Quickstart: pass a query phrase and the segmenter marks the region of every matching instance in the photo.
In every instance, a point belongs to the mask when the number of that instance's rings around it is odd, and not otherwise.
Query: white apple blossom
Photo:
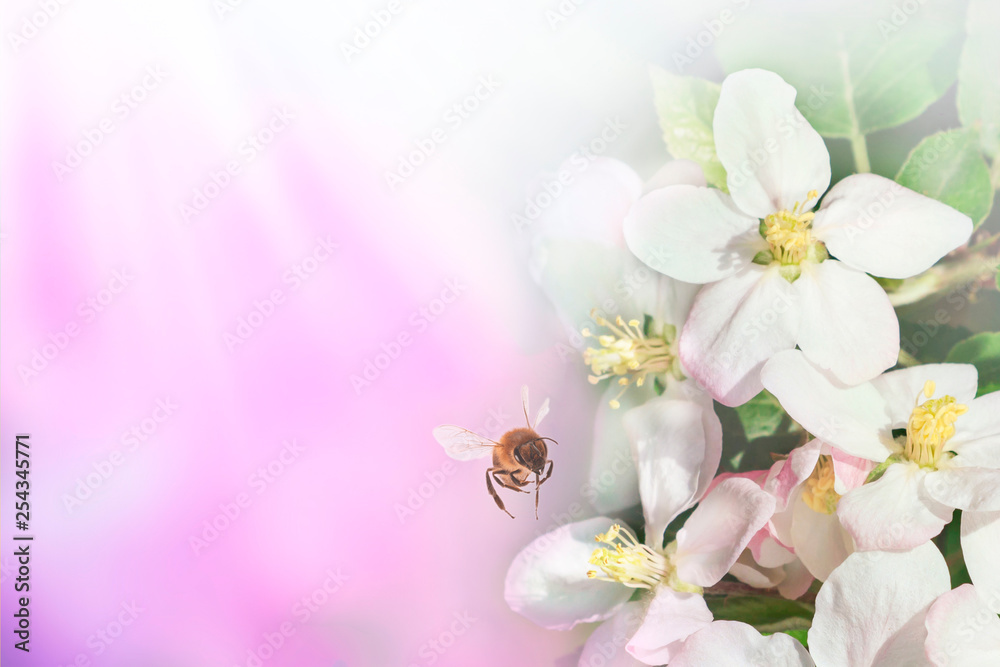
[[[796,91],[773,72],[746,69],[725,78],[713,119],[717,156],[726,169],[729,192],[686,184],[657,189],[639,200],[624,223],[628,247],[650,267],[676,279],[703,285],[680,336],[679,351],[685,369],[721,403],[739,406],[761,390],[759,369],[775,353],[799,346],[811,361],[850,385],[869,380],[896,363],[899,349],[898,321],[886,293],[870,275],[904,279],[925,271],[943,256],[966,242],[973,231],[972,220],[946,205],[873,174],[849,175],[826,193],[819,211],[811,211],[830,183],[830,161],[824,142],[794,105]]]
[[[836,512],[859,550],[903,550],[917,546],[936,536],[951,519],[955,508],[963,510],[963,522],[990,518],[986,513],[1000,512],[1000,391],[976,398],[978,374],[974,366],[962,364],[930,364],[890,372],[862,385],[849,388],[809,362],[800,351],[789,351],[776,355],[761,371],[765,386],[777,397],[792,419],[839,450],[878,464],[869,482],[842,495]],[[993,558],[1000,549],[1000,532],[993,529],[973,537],[971,531],[963,531],[963,552],[974,563],[980,558]]]

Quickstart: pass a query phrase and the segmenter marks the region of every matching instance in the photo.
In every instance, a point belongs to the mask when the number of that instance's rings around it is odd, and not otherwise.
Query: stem
[[[910,367],[920,365],[920,361],[912,355],[904,350],[900,349],[898,356],[897,364],[901,367]]]
[[[930,297],[952,291],[962,291],[966,296],[977,289],[978,283],[995,274],[1000,263],[1000,257],[978,252],[934,266],[922,274],[904,280],[900,286],[889,294],[890,302],[896,307],[916,303]]]
[[[871,169],[866,142],[865,135],[858,133],[850,137],[852,151],[857,173],[869,173]]]
[[[775,588],[756,588],[740,582],[730,581],[721,581],[716,584],[704,590],[704,595],[709,596],[743,596],[750,597],[759,596],[785,599]],[[793,601],[807,606],[814,605],[816,596],[815,593],[808,592]]]

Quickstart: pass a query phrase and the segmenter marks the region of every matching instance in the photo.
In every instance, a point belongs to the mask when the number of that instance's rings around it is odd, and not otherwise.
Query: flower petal
[[[821,368],[830,370],[843,383],[854,385],[870,380],[897,363],[900,345],[899,326],[895,312],[883,288],[871,277],[834,260],[828,260],[819,264],[803,263],[801,275],[794,285],[799,295],[801,321],[796,342],[810,361]]]
[[[638,505],[640,501],[636,467],[624,421],[630,411],[656,396],[651,382],[642,387],[632,387],[621,396],[619,409],[612,409],[608,402],[619,393],[620,387],[612,382],[603,395],[596,410],[593,444],[587,490],[585,495],[598,512],[613,513]]]
[[[731,276],[750,263],[756,253],[768,247],[758,231],[759,221],[738,211],[728,195],[714,189],[684,185],[677,185],[656,190],[642,197],[631,210],[624,223],[624,233],[628,247],[638,258],[656,271],[689,283],[710,283]]]
[[[977,466],[996,469],[1000,468],[1000,390],[980,397],[966,403],[970,409],[955,422],[956,433],[948,443],[950,449],[958,453],[965,465]]]
[[[628,652],[643,663],[650,665],[661,665],[670,662],[680,649],[685,639],[695,632],[709,625],[714,618],[701,595],[677,592],[667,586],[659,586],[651,602],[645,618],[627,646]]]
[[[874,461],[849,455],[836,448],[828,447],[833,463],[835,478],[834,491],[842,496],[848,491],[863,485],[875,465]]]
[[[598,517],[560,527],[534,540],[515,557],[506,575],[504,596],[511,609],[539,625],[551,629],[568,630],[577,624],[604,620],[613,615],[632,595],[632,589],[614,583],[588,578],[587,571],[592,569],[588,561],[594,549],[596,535],[605,532],[616,522],[606,517]]]
[[[886,414],[885,401],[869,383],[848,388],[809,363],[802,352],[797,350],[778,353],[766,364],[761,372],[762,383],[778,400],[791,417],[810,433],[849,454],[882,463],[892,452],[883,440],[891,440],[891,431]]]
[[[1000,511],[1000,470],[986,468],[966,467],[959,467],[961,455],[951,462],[955,467],[934,471],[928,474],[925,481],[925,488],[928,494],[943,505],[963,510],[980,511]]]
[[[790,452],[787,459],[776,462],[772,469],[775,473],[769,477],[763,488],[776,496],[777,502],[776,506],[779,511],[785,509],[791,500],[795,499],[793,493],[799,489],[796,488],[811,475],[818,461],[823,445],[822,441],[814,439]]]
[[[839,501],[837,513],[842,524],[854,540],[856,548],[860,551],[877,550],[904,550],[913,548],[935,537],[952,518],[953,509],[937,501],[926,492],[923,483],[928,471],[910,463],[897,463],[889,466],[880,479],[848,492]]]
[[[972,581],[983,600],[987,602],[994,611],[1000,611],[1000,570],[997,566],[997,555],[1000,551],[1000,512],[963,512],[961,519],[961,543],[964,560]]]
[[[765,664],[769,667],[811,667],[815,664],[804,646],[787,634],[779,632],[766,637],[748,624],[732,621],[715,621],[705,628],[691,635],[685,643],[683,649],[670,663],[671,667],[752,667]]]
[[[773,354],[793,347],[799,324],[797,296],[792,286],[773,269],[753,264],[731,277],[703,288],[697,298],[680,337],[679,348],[684,368],[720,402],[728,406],[735,406],[746,402],[762,389],[759,375],[761,367]]]
[[[988,607],[972,585],[964,584],[942,595],[930,606],[925,619],[927,638],[925,644],[926,654],[934,664],[941,667],[976,666],[988,667],[997,664],[1000,653],[1000,619],[996,615],[998,610]]]
[[[786,599],[797,599],[806,593],[814,580],[813,576],[800,560],[798,559],[784,566],[786,573],[786,578],[778,586],[779,593]]]
[[[717,485],[701,502],[677,534],[677,548],[675,559],[678,577],[684,582],[704,587],[713,586],[727,573],[756,532],[764,525],[773,513],[775,504],[774,497],[749,480],[742,478],[730,478]]]
[[[624,420],[638,472],[638,484],[646,525],[646,541],[651,547],[662,548],[665,529],[676,516],[695,503],[714,475],[721,457],[722,429],[714,413],[693,402],[660,397],[630,411]]]
[[[976,368],[968,364],[926,364],[884,373],[870,383],[883,398],[889,418],[890,428],[905,428],[918,397],[923,401],[922,393],[927,380],[935,382],[935,398],[950,394],[960,402],[967,404],[973,400],[977,391],[978,375]],[[965,421],[964,417],[956,423],[956,429]]]
[[[791,536],[796,555],[813,576],[821,581],[825,581],[833,570],[841,564],[854,550],[850,535],[842,527],[840,520],[836,514],[825,514],[812,510],[800,497],[794,502]]]
[[[791,210],[797,202],[804,202],[812,189],[822,194],[829,185],[831,175],[829,154],[822,139],[794,105],[796,90],[775,73],[760,69],[750,69],[731,74],[723,81],[713,123],[717,154],[727,173],[727,184],[735,202],[746,213],[761,218],[782,209]]]
[[[825,243],[830,253],[853,268],[885,278],[908,278],[926,270],[948,253],[967,242],[973,230],[971,219],[947,205],[908,189],[887,178],[869,173],[848,176],[834,186],[826,196],[813,222],[814,235]]]
[[[923,621],[926,610],[935,598],[950,589],[950,578],[944,558],[933,544],[926,543],[908,552],[861,552],[853,554],[831,574],[817,595],[815,616],[807,637],[810,652],[819,665],[866,667],[870,665],[914,665],[927,664],[923,654],[923,643],[926,636]]]
[[[644,185],[644,192],[648,192],[673,185],[684,184],[702,187],[706,187],[706,180],[703,169],[697,162],[685,159],[675,159],[668,162],[657,171]]]
[[[630,655],[626,649],[628,642],[642,622],[645,613],[643,602],[629,602],[608,620],[596,628],[586,642],[578,663],[578,667],[594,667],[598,665],[610,667],[637,667],[644,664]]]

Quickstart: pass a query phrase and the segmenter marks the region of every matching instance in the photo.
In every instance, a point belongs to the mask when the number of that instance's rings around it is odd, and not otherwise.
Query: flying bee
[[[513,518],[495,489],[493,481],[505,488],[524,493],[531,493],[523,488],[531,482],[529,478],[533,473],[535,484],[535,514],[538,519],[538,489],[552,474],[553,462],[547,458],[546,439],[556,443],[553,439],[539,436],[535,430],[549,411],[549,399],[544,401],[532,423],[529,417],[528,387],[522,386],[522,404],[527,427],[515,428],[506,432],[498,442],[457,426],[445,425],[436,427],[433,432],[435,438],[452,458],[463,461],[481,458],[493,453],[493,466],[486,470],[486,487],[499,508]]]

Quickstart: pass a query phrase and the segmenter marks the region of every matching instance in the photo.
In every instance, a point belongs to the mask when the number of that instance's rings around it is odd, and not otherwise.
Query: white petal
[[[961,543],[964,560],[972,581],[980,595],[994,611],[1000,613],[1000,569],[997,565],[997,555],[1000,551],[1000,512],[963,512],[961,519]]]
[[[673,185],[684,184],[702,187],[706,187],[706,178],[700,165],[692,160],[676,159],[667,163],[656,172],[644,185],[644,192],[648,192]]]
[[[998,609],[989,609],[972,585],[964,584],[940,597],[929,608],[925,621],[927,636],[925,647],[927,655],[937,667],[996,667],[1000,658],[1000,619],[996,616]]]
[[[850,536],[843,528],[837,515],[820,513],[813,510],[799,497],[794,503],[791,536],[795,553],[812,575],[821,581],[825,581],[833,570],[841,564],[853,551],[853,545]]]
[[[756,562],[750,550],[746,548],[728,572],[745,584],[758,588],[774,588],[784,581],[786,574],[782,567],[764,567]]]
[[[642,313],[651,315],[657,323],[663,323],[675,326],[679,330],[684,325],[701,286],[676,280],[643,266],[636,272],[633,281],[616,284],[616,288],[623,292],[627,302],[634,303]]]
[[[728,196],[719,190],[683,185],[676,185],[656,190],[642,197],[631,210],[624,223],[625,238],[629,248],[638,258],[656,271],[689,283],[709,283],[731,276],[750,263],[756,253],[766,248],[767,244],[758,232],[759,221],[738,211]]]
[[[770,667],[812,667],[814,663],[806,649],[797,641],[788,635],[780,632],[765,637],[748,624],[731,621],[716,621],[689,637],[680,653],[670,663],[671,667],[757,667],[763,665]]]
[[[579,623],[600,621],[610,617],[631,597],[633,590],[620,584],[587,578],[587,571],[594,568],[588,562],[595,545],[594,538],[597,534],[605,532],[616,522],[606,517],[597,517],[560,527],[536,539],[516,556],[506,575],[504,596],[511,609],[539,625],[551,629],[567,630]]]
[[[749,479],[729,478],[717,485],[706,495],[678,533],[675,561],[679,578],[684,582],[704,587],[713,586],[727,573],[756,532],[764,526],[774,511],[775,498]]]
[[[849,492],[840,499],[837,512],[842,524],[854,540],[856,548],[860,551],[877,550],[903,550],[910,549],[935,537],[952,518],[953,509],[933,499],[926,491],[923,484],[927,471],[911,463],[897,463],[889,466],[880,479]]]
[[[913,665],[926,664],[923,654],[923,644],[926,633],[923,627],[924,613],[935,598],[950,589],[950,577],[943,557],[933,544],[927,543],[907,552],[860,552],[853,554],[832,573],[817,595],[815,616],[808,637],[810,652],[819,665],[861,667],[872,665]]]
[[[619,393],[620,388],[612,382],[605,392],[596,410],[593,445],[588,483],[584,495],[600,513],[614,513],[639,504],[638,477],[624,420],[630,411],[656,396],[651,382],[640,388],[632,387],[619,399],[621,407],[612,410],[608,402]]]
[[[633,636],[643,620],[645,612],[643,602],[629,602],[608,620],[596,628],[585,644],[578,663],[578,667],[596,667],[597,665],[611,667],[638,667],[644,664],[630,655],[625,648],[629,640]]]
[[[819,367],[830,370],[841,382],[852,385],[867,381],[896,364],[900,345],[899,326],[895,312],[883,288],[869,276],[834,260],[827,260],[820,264],[803,263],[801,275],[794,285],[799,294],[801,318],[797,342],[809,360]]]
[[[848,491],[863,485],[876,464],[872,461],[847,454],[840,450],[827,445],[828,452],[832,458],[835,476],[834,491],[842,496]]]
[[[713,124],[717,154],[727,173],[727,185],[740,209],[760,219],[781,209],[791,210],[796,203],[805,201],[808,191],[815,190],[821,194],[828,188],[831,176],[829,154],[822,139],[794,105],[796,91],[775,73],[753,68],[729,75],[723,82]]]
[[[731,407],[744,403],[762,390],[759,374],[764,363],[776,353],[794,347],[799,324],[799,307],[793,286],[772,269],[753,264],[731,277],[703,288],[697,298],[680,338],[680,355],[685,368],[718,401]]]
[[[777,462],[772,468],[773,474],[769,476],[764,488],[776,497],[778,511],[787,507],[789,502],[795,499],[793,492],[798,491],[798,486],[811,475],[819,458],[823,444],[820,440],[814,439],[791,451],[787,459]]]
[[[814,580],[813,576],[800,560],[797,559],[784,567],[786,574],[785,580],[778,585],[778,591],[785,599],[797,599],[806,593]]]
[[[714,618],[701,595],[677,592],[667,586],[659,586],[651,602],[645,618],[627,646],[628,652],[643,663],[650,665],[660,665],[668,663],[677,653],[687,637],[710,624]]]
[[[692,402],[658,397],[628,412],[624,421],[637,465],[639,490],[646,524],[646,542],[651,546],[662,549],[664,532],[667,526],[676,516],[695,503],[714,475],[721,457],[721,427],[714,412],[709,415],[704,407]]]
[[[886,443],[891,443],[891,428],[886,415],[885,401],[869,383],[848,388],[809,363],[801,351],[787,351],[775,355],[764,367],[761,373],[762,383],[778,400],[791,417],[810,433],[830,444],[852,455],[880,462],[884,461],[892,452]]]
[[[943,256],[967,242],[973,230],[971,219],[947,205],[912,191],[886,178],[873,174],[855,174],[842,180],[829,191],[814,219],[813,228],[815,236],[824,242],[832,255],[856,269],[886,278],[908,278],[928,269]]]
[[[948,443],[948,448],[958,453],[965,465],[976,466],[995,469],[1000,468],[1000,390],[980,397],[966,403],[969,408],[968,412],[955,422],[956,433]]]
[[[950,395],[956,398],[959,402],[968,404],[975,396],[977,390],[978,374],[974,366],[966,364],[926,364],[884,373],[870,383],[883,398],[889,418],[890,428],[905,428],[915,405],[926,400],[922,394],[925,383],[929,380],[936,384],[934,398]],[[956,422],[956,430],[963,423],[964,418]]]
[[[961,456],[951,461],[955,467],[934,471],[928,474],[925,481],[925,489],[929,495],[939,502],[947,506],[963,510],[980,511],[1000,511],[1000,470],[993,469],[958,466]]]

